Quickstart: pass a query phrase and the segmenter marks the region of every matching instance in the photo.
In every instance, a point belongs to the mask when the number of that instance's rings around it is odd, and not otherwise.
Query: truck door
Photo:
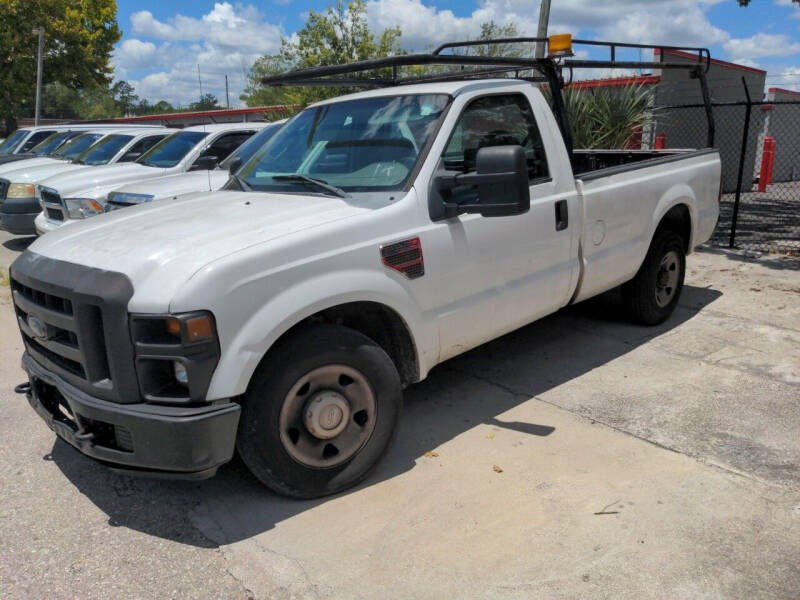
[[[476,214],[465,215],[435,223],[429,234],[436,245],[435,260],[429,261],[426,253],[426,266],[434,289],[431,293],[440,327],[440,356],[443,360],[557,310],[566,303],[575,260],[571,260],[572,229],[579,225],[578,214],[569,214],[569,209],[575,209],[577,196],[572,178],[554,177],[547,157],[561,158],[544,143],[528,98],[520,93],[502,93],[473,98],[464,108],[440,159],[446,169],[467,172],[474,170],[477,151],[484,146],[517,144],[524,147],[528,165],[531,201],[529,213],[504,217],[483,217]]]

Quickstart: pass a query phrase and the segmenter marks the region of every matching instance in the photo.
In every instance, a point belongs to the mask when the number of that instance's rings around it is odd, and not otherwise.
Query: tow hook
[[[18,394],[23,394],[27,395],[31,389],[31,385],[29,381],[19,384],[14,387],[14,392]]]

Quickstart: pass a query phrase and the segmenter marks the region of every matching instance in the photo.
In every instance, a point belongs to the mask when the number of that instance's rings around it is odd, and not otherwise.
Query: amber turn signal
[[[197,317],[186,320],[186,328],[189,342],[193,342],[212,339],[214,334],[214,330],[211,317],[207,315]]]

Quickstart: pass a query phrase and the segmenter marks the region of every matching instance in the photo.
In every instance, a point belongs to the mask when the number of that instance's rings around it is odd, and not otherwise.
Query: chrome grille
[[[65,219],[64,215],[65,211],[60,195],[57,191],[50,188],[42,187],[39,190],[40,196],[47,218],[56,221],[64,221]]]

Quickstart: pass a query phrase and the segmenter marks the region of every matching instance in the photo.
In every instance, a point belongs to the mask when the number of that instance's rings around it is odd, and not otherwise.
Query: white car
[[[191,171],[202,171],[206,176],[225,158],[266,124],[253,122],[200,125],[185,128],[162,140],[134,162],[96,167],[89,170],[60,174],[40,181],[36,189],[42,204],[47,210],[35,220],[36,232],[40,235],[67,224],[104,213],[108,193],[128,183],[145,181]]]
[[[246,163],[275,133],[286,120],[282,120],[268,124],[259,132],[251,137],[211,171],[195,171],[167,176],[148,181],[129,184],[118,188],[108,194],[106,211],[163,199],[174,199],[188,193],[218,190],[228,181],[231,171],[235,171],[240,165]]]
[[[553,110],[536,84],[520,79],[476,79],[473,71],[421,84],[399,84],[319,102],[297,114],[219,191],[112,212],[37,239],[10,267],[11,290],[25,349],[22,364],[30,379],[18,389],[55,433],[83,453],[116,468],[178,477],[209,477],[237,451],[253,474],[273,491],[306,499],[338,492],[361,482],[389,447],[400,418],[403,387],[424,379],[435,365],[564,307],[620,285],[632,320],[651,326],[670,317],[680,298],[688,253],[710,238],[718,218],[721,164],[718,151],[574,151],[569,145],[569,119],[561,99],[561,61],[509,57],[507,70],[541,69],[554,96]],[[375,70],[375,61],[287,73],[286,79]],[[494,74],[503,56],[447,56],[448,63],[488,64]],[[382,65],[435,64],[439,55],[382,58]]]
[[[35,234],[34,219],[41,209],[36,194],[36,183],[60,173],[83,171],[91,166],[131,161],[175,130],[163,128],[127,128],[90,131],[80,134],[56,150],[50,156],[10,163],[0,166],[0,227],[18,235]]]
[[[56,133],[72,132],[71,134],[63,137],[60,142],[86,131],[130,129],[141,129],[143,125],[133,124],[90,124],[49,125],[45,126],[19,128],[6,138],[0,145],[0,164],[27,159],[34,157],[33,149]],[[154,125],[149,125],[145,127],[162,127]]]

